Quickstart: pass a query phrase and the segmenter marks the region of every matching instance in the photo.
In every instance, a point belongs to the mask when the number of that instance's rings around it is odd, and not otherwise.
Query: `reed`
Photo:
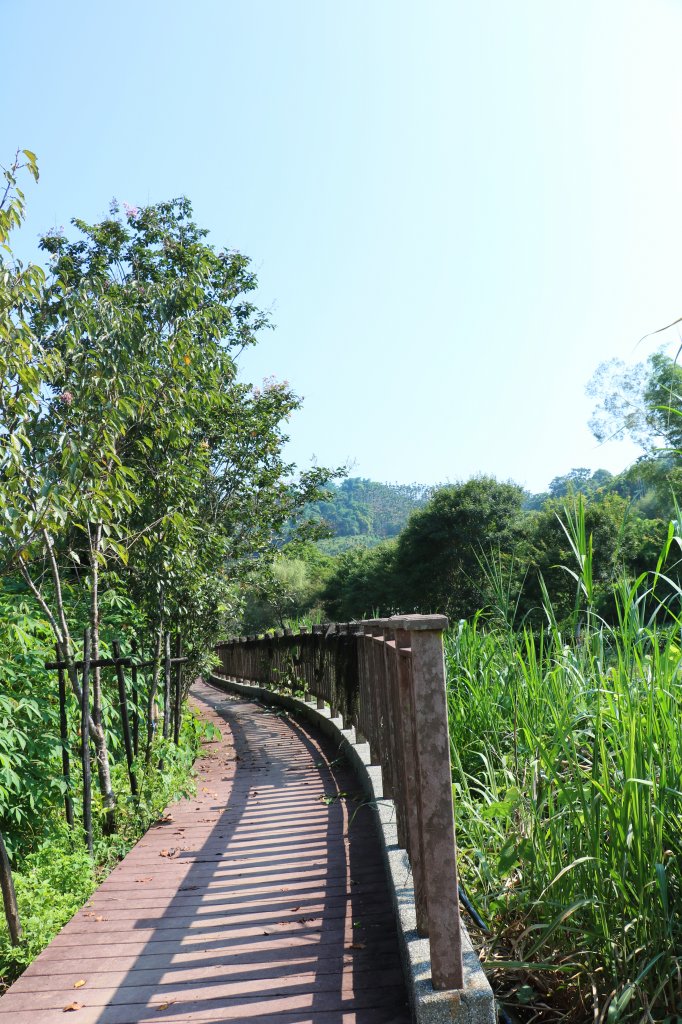
[[[461,877],[483,916],[489,920],[493,937],[483,943],[484,958],[518,1005],[535,998],[561,1009],[565,1022],[679,1022],[682,1018],[682,668],[679,590],[661,569],[675,541],[673,532],[654,572],[635,581],[614,580],[617,625],[601,622],[592,607],[591,540],[585,534],[580,505],[564,523],[575,553],[576,607],[570,622],[559,627],[546,591],[544,628],[514,630],[502,615],[461,623],[446,636],[449,709]]]

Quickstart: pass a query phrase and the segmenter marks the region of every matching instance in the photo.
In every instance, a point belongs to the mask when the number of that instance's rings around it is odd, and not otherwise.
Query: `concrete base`
[[[396,918],[407,985],[416,1024],[495,1024],[497,1018],[492,990],[473,948],[464,924],[462,930],[464,989],[436,991],[432,988],[429,941],[417,935],[416,915],[411,871],[406,851],[398,846],[394,803],[383,798],[381,768],[370,764],[369,743],[355,743],[355,729],[345,729],[341,717],[332,719],[329,709],[318,709],[316,703],[217,675],[211,675],[208,680],[218,688],[261,702],[285,708],[305,718],[336,742],[355,771],[368,801],[375,810]]]

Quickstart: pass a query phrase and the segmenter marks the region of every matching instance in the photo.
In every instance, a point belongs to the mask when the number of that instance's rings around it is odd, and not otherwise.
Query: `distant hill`
[[[348,478],[338,485],[330,484],[328,488],[330,501],[313,503],[306,511],[310,516],[325,523],[333,534],[330,540],[344,538],[358,538],[345,544],[331,544],[329,540],[320,542],[322,547],[336,548],[357,545],[370,546],[382,540],[397,536],[406,524],[411,513],[426,504],[439,485],[430,486],[381,483],[362,478]]]

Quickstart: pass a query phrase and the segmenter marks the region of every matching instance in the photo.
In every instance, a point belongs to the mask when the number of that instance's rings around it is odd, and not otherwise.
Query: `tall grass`
[[[565,1022],[682,1022],[682,663],[679,594],[661,572],[662,558],[652,575],[629,584],[624,578],[613,582],[618,622],[612,626],[598,619],[592,607],[591,545],[579,507],[565,525],[576,556],[576,614],[560,629],[545,593],[545,628],[515,630],[499,616],[494,624],[481,617],[452,631],[446,639],[450,724],[460,864],[464,883],[495,936],[486,942],[484,953],[491,967],[507,977],[513,1003],[552,1004]]]

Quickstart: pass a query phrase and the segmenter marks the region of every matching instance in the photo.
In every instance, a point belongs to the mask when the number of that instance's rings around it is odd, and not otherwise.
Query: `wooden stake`
[[[0,830],[0,887],[2,891],[3,904],[12,946],[18,946],[22,936],[22,929],[19,916],[10,863],[2,834]]]
[[[120,715],[131,791],[132,796],[137,796],[137,782],[133,768],[134,753],[129,721],[124,671],[123,666],[120,662],[120,645],[119,641],[114,641],[112,647],[116,661],[116,671],[118,687]]]
[[[90,630],[86,629],[84,633],[81,720],[82,756],[83,791],[83,822],[87,847],[91,857],[93,854],[92,809],[92,793],[89,736],[89,681],[91,654],[91,639]]]
[[[60,718],[60,736],[62,748],[62,757],[63,775],[67,789],[64,795],[66,821],[70,828],[74,828],[74,814],[73,801],[71,793],[70,762],[66,697],[66,680],[64,669],[60,667],[58,671]],[[56,652],[57,662],[61,661],[59,645],[56,645]]]
[[[163,738],[168,739],[170,732],[171,700],[171,662],[170,639],[170,632],[166,632],[164,639],[164,707],[163,730]]]
[[[175,699],[175,704],[173,721],[174,727],[174,742],[176,746],[179,745],[179,739],[181,723],[182,695],[182,663],[180,659],[182,658],[182,640],[179,633],[176,638],[176,650],[175,654],[176,658]]]
[[[139,752],[139,699],[137,675],[137,667],[135,660],[137,653],[137,643],[133,642],[132,652],[133,654],[133,663],[131,671],[132,679],[132,695],[133,705],[132,728],[132,739],[134,756],[137,757]]]

